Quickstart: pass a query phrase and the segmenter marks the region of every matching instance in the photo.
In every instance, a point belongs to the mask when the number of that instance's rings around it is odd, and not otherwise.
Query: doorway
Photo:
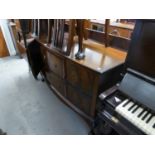
[[[11,56],[16,55],[16,50],[14,45],[13,40],[11,33],[12,33],[11,28],[10,30],[9,20],[5,19],[0,19],[0,41],[1,45],[0,50],[0,57]]]

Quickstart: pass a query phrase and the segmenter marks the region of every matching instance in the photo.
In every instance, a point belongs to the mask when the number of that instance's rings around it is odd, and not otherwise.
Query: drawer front
[[[92,101],[92,98],[86,95],[84,95],[80,92],[75,89],[74,88],[74,87],[68,85],[66,90],[67,90],[66,92],[67,98],[69,101],[82,111],[87,114],[90,115],[90,109]]]
[[[64,78],[64,59],[63,59],[48,52],[47,53],[47,61],[49,69],[62,78]]]
[[[50,72],[46,72],[46,77],[49,83],[56,89],[58,90],[56,91],[59,91],[64,97],[65,95],[65,82],[56,75],[53,74],[55,73]]]
[[[78,87],[84,92],[90,94],[92,94],[93,90],[95,77],[95,73],[87,69],[82,67],[79,65],[77,65],[69,61],[67,61],[67,68],[66,66],[67,71],[66,78],[67,76],[67,81],[73,85],[74,86]]]

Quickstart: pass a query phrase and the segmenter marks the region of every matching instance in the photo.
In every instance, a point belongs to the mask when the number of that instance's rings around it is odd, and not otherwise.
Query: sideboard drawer
[[[64,78],[64,59],[63,59],[48,52],[47,53],[47,58],[49,69],[62,78]]]

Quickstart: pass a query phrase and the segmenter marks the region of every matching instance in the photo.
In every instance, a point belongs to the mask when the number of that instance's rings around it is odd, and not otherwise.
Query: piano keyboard
[[[125,100],[118,105],[115,109],[115,111],[125,118],[141,130],[145,133],[148,134],[155,134],[155,115],[153,114],[149,111],[145,109],[133,102],[128,100],[127,98],[126,100]]]

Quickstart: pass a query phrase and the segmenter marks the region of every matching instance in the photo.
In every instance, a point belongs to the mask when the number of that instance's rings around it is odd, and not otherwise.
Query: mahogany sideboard
[[[44,66],[42,70],[42,73],[46,81],[50,87],[64,102],[81,115],[85,118],[92,121],[96,114],[97,98],[99,93],[116,83],[120,78],[120,73],[123,67],[123,64],[125,60],[126,54],[125,52],[115,49],[110,47],[106,48],[102,44],[94,43],[88,40],[89,41],[84,41],[84,51],[86,56],[84,60],[75,60],[75,54],[78,50],[78,46],[75,44],[69,57],[61,54],[58,49],[55,48],[50,45],[44,44],[38,41],[40,51],[42,55],[44,62]]]

